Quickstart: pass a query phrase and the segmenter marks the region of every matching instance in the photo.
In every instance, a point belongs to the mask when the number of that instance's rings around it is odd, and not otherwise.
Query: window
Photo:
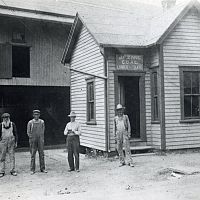
[[[15,77],[24,77],[29,78],[30,76],[30,47],[20,46],[12,46],[12,76]]]
[[[158,101],[159,103],[158,94],[158,79],[157,68],[155,69],[153,69],[151,75],[151,109],[152,117],[152,121],[159,121],[159,114]]]
[[[200,108],[200,85],[199,87],[200,81],[200,67],[198,70],[198,67],[182,67],[181,70],[180,79],[181,77],[181,102],[182,114],[182,118],[183,120],[192,119],[199,119],[200,117],[199,106]]]
[[[96,121],[95,116],[96,118],[95,113],[95,96],[94,91],[95,93],[94,79],[88,79],[87,82],[87,123],[91,124],[95,124],[95,122],[96,124],[95,119]]]

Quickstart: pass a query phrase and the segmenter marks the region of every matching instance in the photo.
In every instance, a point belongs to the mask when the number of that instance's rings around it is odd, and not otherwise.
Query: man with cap
[[[2,123],[0,123],[0,178],[4,176],[5,174],[5,168],[6,154],[8,153],[10,158],[11,168],[10,172],[12,176],[17,176],[17,174],[15,170],[15,148],[17,147],[17,143],[18,139],[16,125],[12,122],[10,120],[10,114],[8,113],[4,113],[2,116]]]
[[[45,124],[43,120],[41,119],[40,118],[40,110],[33,110],[33,119],[28,122],[27,129],[27,134],[29,138],[30,149],[31,155],[31,164],[30,171],[31,169],[31,174],[32,176],[35,172],[35,159],[36,153],[38,150],[39,155],[40,171],[43,173],[47,173],[47,171],[45,169],[44,150],[44,138]]]
[[[124,115],[124,107],[120,104],[118,104],[116,109],[117,113],[117,117],[116,115],[114,119],[113,134],[114,134],[117,145],[117,150],[119,155],[120,163],[120,167],[125,165],[125,158],[123,150],[123,146],[125,150],[126,160],[127,158],[127,164],[132,167],[134,167],[131,156],[130,143],[129,138],[130,140],[131,132],[131,128],[129,119],[127,115]]]
[[[79,151],[80,141],[79,137],[81,134],[81,127],[79,123],[75,121],[76,117],[76,113],[75,112],[71,112],[70,115],[68,115],[70,118],[70,122],[68,123],[67,124],[64,131],[64,135],[67,136],[67,140],[68,154],[68,160],[70,169],[68,171],[70,172],[76,170],[78,173],[79,171]],[[75,167],[74,164],[74,156],[75,158]]]

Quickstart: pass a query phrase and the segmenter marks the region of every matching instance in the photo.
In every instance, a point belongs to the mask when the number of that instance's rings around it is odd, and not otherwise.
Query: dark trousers
[[[30,167],[31,171],[35,171],[35,159],[36,153],[38,150],[39,155],[40,171],[45,170],[44,152],[44,139],[42,138],[32,138],[30,139],[29,140],[30,145],[31,161],[31,165]]]
[[[79,170],[79,151],[80,141],[79,136],[75,135],[76,136],[68,136],[67,139],[68,154],[68,158],[69,166],[71,170],[75,170],[73,169]],[[74,157],[75,159],[75,168],[74,165]]]

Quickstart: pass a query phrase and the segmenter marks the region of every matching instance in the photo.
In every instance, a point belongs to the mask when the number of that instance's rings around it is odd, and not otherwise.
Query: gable
[[[200,17],[198,9],[196,7],[192,7],[188,12],[179,22],[176,26],[171,32],[166,39],[166,44],[169,40],[170,41],[185,43],[192,43],[196,44],[199,43],[200,33]]]

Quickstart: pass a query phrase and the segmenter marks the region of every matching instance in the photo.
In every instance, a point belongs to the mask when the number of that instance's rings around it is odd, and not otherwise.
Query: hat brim
[[[116,108],[116,110],[124,110],[126,108],[124,107],[120,108]]]
[[[76,115],[68,115],[68,117],[76,117]]]

